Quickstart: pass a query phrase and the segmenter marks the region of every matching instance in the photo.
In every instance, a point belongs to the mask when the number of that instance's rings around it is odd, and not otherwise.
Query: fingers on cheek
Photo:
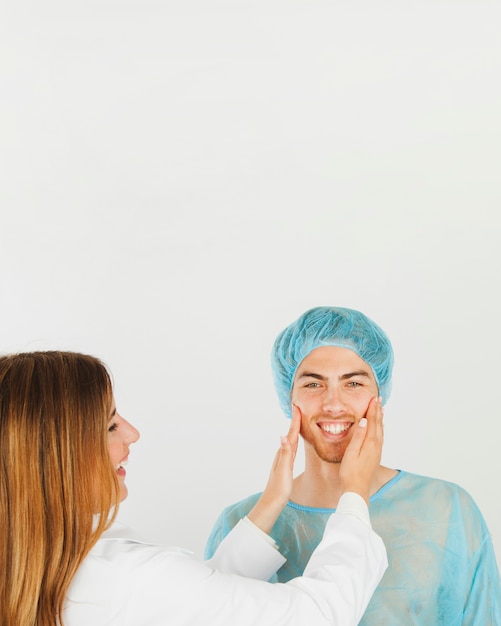
[[[366,416],[372,412],[373,415],[375,413],[373,412],[378,410],[379,404],[376,397],[371,397],[368,402],[368,404],[365,413]]]

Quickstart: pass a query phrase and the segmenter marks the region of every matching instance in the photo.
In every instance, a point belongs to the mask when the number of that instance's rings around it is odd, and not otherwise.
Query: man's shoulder
[[[204,555],[205,559],[210,559],[214,554],[217,547],[222,540],[242,518],[248,514],[255,504],[261,495],[261,493],[255,493],[239,501],[229,505],[224,508],[218,517],[209,536],[206,546]]]
[[[465,489],[457,483],[444,479],[417,474],[405,471],[400,471],[401,479],[399,482],[399,488],[407,491],[419,489],[443,494],[456,495],[460,497],[465,497],[470,500],[472,498]]]
[[[216,534],[220,535],[221,540],[238,522],[241,519],[249,513],[256,503],[261,495],[261,493],[255,493],[244,498],[225,507],[221,512],[216,521],[212,531],[212,535]]]
[[[400,502],[404,508],[407,502],[409,506],[435,506],[439,503],[443,506],[447,505],[456,510],[470,513],[476,516],[481,514],[473,498],[465,488],[454,482],[438,478],[401,471],[398,478],[393,487],[385,491],[383,486],[381,497],[381,503],[384,507],[384,501]]]
[[[225,507],[222,511],[220,517],[228,519],[236,519],[235,523],[247,515],[256,503],[261,495],[261,492],[252,494],[244,498]]]

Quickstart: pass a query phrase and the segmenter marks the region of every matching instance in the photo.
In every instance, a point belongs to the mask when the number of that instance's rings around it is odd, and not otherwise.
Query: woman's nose
[[[131,424],[127,421],[127,427],[128,432],[127,433],[127,437],[128,443],[134,443],[140,438],[140,434],[138,430]]]

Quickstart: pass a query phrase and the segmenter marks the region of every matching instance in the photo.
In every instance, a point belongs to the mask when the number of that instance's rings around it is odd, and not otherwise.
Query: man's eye
[[[117,423],[113,423],[108,429],[109,432],[113,432],[117,430],[118,425]]]
[[[360,382],[356,381],[350,381],[348,384],[349,387],[359,387],[363,385]]]
[[[305,385],[306,388],[318,388],[320,386],[319,383],[315,382],[312,382]]]

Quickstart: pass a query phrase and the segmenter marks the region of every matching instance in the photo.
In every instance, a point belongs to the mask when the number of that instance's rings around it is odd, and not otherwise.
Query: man
[[[393,354],[389,339],[379,326],[358,311],[335,307],[319,307],[306,312],[277,337],[272,352],[272,366],[275,384],[281,406],[287,416],[299,412],[305,448],[305,471],[294,479],[290,500],[270,532],[288,561],[271,580],[282,583],[301,574],[309,557],[321,538],[326,521],[337,505],[340,494],[339,466],[356,425],[366,413],[371,397],[380,396],[384,405],[390,394]],[[384,540],[388,554],[389,566],[360,623],[364,626],[501,626],[501,584],[492,543],[484,519],[471,497],[458,485],[380,466],[371,487],[370,512],[373,528]],[[226,508],[218,519],[207,544],[206,556],[210,557],[224,536],[254,505],[258,498],[257,494]]]

